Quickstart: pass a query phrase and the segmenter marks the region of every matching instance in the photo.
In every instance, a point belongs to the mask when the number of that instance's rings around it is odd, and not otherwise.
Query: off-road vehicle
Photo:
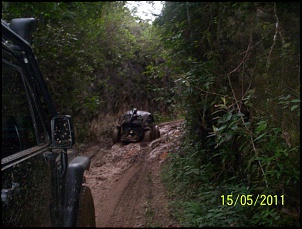
[[[2,137],[1,170],[2,183],[1,190],[2,212],[2,226],[21,226],[25,227],[32,226],[95,226],[95,218],[93,198],[90,189],[84,185],[84,171],[90,167],[90,158],[77,155],[76,151],[71,149],[74,143],[74,133],[71,117],[67,115],[58,115],[38,66],[30,44],[31,33],[34,31],[36,20],[32,18],[13,19],[9,24],[1,19],[2,29]]]
[[[113,132],[112,138],[113,144],[120,142],[126,143],[133,142],[137,142],[141,141],[148,142],[160,137],[160,132],[158,126],[156,125],[152,114],[148,112],[139,110],[135,108],[128,111],[123,114],[120,119],[118,124],[115,128]]]

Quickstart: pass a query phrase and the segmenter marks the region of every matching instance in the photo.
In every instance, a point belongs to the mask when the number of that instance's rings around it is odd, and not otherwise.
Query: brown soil
[[[124,145],[120,143],[113,145],[111,139],[105,139],[97,144],[90,146],[86,149],[81,151],[81,154],[91,158],[91,165],[89,171],[85,173],[86,180],[86,184],[91,188],[94,201],[96,220],[96,227],[176,227],[180,227],[173,218],[168,208],[168,198],[165,193],[165,189],[161,181],[160,174],[161,166],[169,153],[169,149],[179,143],[179,139],[181,135],[181,125],[184,120],[180,120],[159,125],[161,137],[150,142],[131,143]]]

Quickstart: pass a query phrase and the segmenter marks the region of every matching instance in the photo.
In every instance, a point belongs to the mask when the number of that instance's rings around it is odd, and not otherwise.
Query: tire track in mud
[[[146,198],[145,194],[148,193],[148,185],[141,185],[146,183],[146,177],[141,175],[146,172],[146,165],[142,165],[144,166],[139,166],[130,171],[130,174],[125,173],[125,177],[130,178],[122,192],[122,194],[116,207],[114,213],[112,217],[112,223],[107,224],[110,227],[124,227],[139,226],[143,226],[144,224],[143,220],[144,206],[142,203],[145,203],[145,198]],[[136,221],[136,225],[131,224]],[[126,210],[127,214],[124,214]],[[123,179],[124,175],[122,178]]]
[[[143,203],[143,199],[145,198],[144,194],[146,190],[142,190],[147,187],[140,185],[144,182],[145,176],[141,176],[146,170],[146,166],[142,160],[136,160],[134,165],[133,164],[123,172],[114,185],[110,189],[110,199],[107,200],[105,199],[102,206],[105,214],[100,216],[98,220],[97,225],[101,227],[129,227],[142,226],[145,222],[138,220],[143,218],[143,206],[139,203]],[[133,221],[137,221],[136,225],[132,225]]]
[[[170,146],[175,144],[180,135],[179,127],[181,122],[177,121],[160,125],[161,137],[149,143],[144,142],[138,143],[132,143],[125,145],[118,143],[110,147],[102,145],[98,146],[94,145],[90,149],[86,150],[86,154],[91,158],[92,162],[90,170],[85,175],[87,185],[91,188],[94,199],[95,210],[96,214],[96,227],[162,227],[178,227],[172,218],[167,207],[168,200],[164,193],[164,188],[160,179],[160,164],[165,158],[161,156],[167,154]]]

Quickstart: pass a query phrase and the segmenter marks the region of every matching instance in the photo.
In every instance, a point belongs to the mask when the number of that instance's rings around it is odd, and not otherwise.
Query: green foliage
[[[298,224],[297,219],[292,219],[292,215],[286,215],[279,209],[296,206],[295,202],[299,202],[300,169],[299,160],[300,147],[289,148],[282,136],[281,129],[273,126],[270,117],[261,118],[252,125],[243,121],[243,114],[233,112],[227,104],[227,100],[223,98],[221,104],[216,105],[220,114],[212,132],[207,137],[216,144],[214,148],[202,148],[201,141],[188,135],[181,148],[173,152],[172,161],[168,164],[163,173],[165,175],[164,179],[168,184],[173,193],[172,197],[186,203],[182,209],[183,213],[176,213],[180,216],[185,213],[185,217],[178,219],[187,227],[212,226],[280,226],[289,225],[294,226]],[[226,195],[226,193],[232,194],[249,195],[265,194],[270,195],[287,195],[287,201],[285,205],[280,204],[274,208],[267,206],[240,207],[224,206],[214,201],[221,195]]]
[[[155,20],[160,29],[162,41],[167,51],[166,58],[167,66],[174,66],[172,76],[179,87],[183,106],[186,111],[186,137],[181,148],[175,151],[170,163],[165,170],[166,180],[174,198],[181,203],[180,213],[176,213],[184,226],[299,226],[297,215],[300,201],[299,189],[300,181],[300,104],[299,53],[299,16],[300,4],[274,3],[206,3],[188,2],[184,3],[166,2],[162,16]],[[226,206],[217,203],[211,204],[211,200],[217,198],[218,194],[232,193],[285,195],[288,202],[281,206],[263,208],[259,206],[242,208]],[[290,209],[290,213],[284,214],[284,209]],[[242,103],[247,110],[242,110]],[[208,196],[202,200],[200,196]],[[180,217],[185,213],[187,217]]]
[[[297,112],[296,116],[299,117],[300,117],[300,105],[299,107],[301,100],[299,99],[292,99],[290,94],[286,95],[288,96],[281,96],[278,98],[279,102],[280,103],[277,103],[282,105],[282,109],[286,109],[290,108],[291,113],[292,112],[296,110]]]
[[[208,135],[208,137],[215,136],[215,142],[217,143],[215,147],[216,148],[225,142],[227,142],[235,138],[234,137],[234,136],[239,135],[243,135],[248,134],[245,128],[247,128],[250,126],[250,122],[245,122],[244,119],[246,115],[240,112],[240,109],[237,114],[236,109],[232,105],[230,109],[227,105],[226,99],[222,97],[223,103],[224,104],[219,104],[215,106],[219,109],[215,113],[222,113],[221,117],[219,116],[215,117],[217,120],[217,126],[213,125],[213,132]],[[238,136],[237,139],[235,140],[238,140]]]
[[[180,148],[172,150],[171,154],[170,163],[166,164],[162,173],[163,179],[167,184],[168,194],[176,201],[175,205],[183,203],[181,208],[175,214],[184,227],[217,226],[282,226],[286,225],[295,226],[299,223],[290,216],[285,214],[279,210],[294,205],[294,201],[299,201],[297,198],[299,190],[299,164],[290,160],[289,155],[299,155],[299,148],[293,149],[289,149],[282,144],[278,138],[278,129],[273,129],[271,134],[267,133],[267,136],[257,140],[263,142],[257,144],[257,147],[262,153],[249,159],[241,160],[238,169],[241,173],[232,173],[232,176],[228,175],[231,166],[235,167],[238,161],[232,161],[231,155],[227,151],[220,147],[220,155],[214,155],[208,149],[200,150],[200,145],[196,142],[187,139]],[[228,206],[222,202],[221,195],[230,195],[253,195],[254,197],[258,194],[273,195],[285,195],[286,201],[284,206],[280,202],[273,206],[243,206],[239,205],[235,206]],[[260,121],[256,127],[260,134],[267,131],[267,122]],[[206,160],[210,153],[216,160]],[[241,145],[243,152],[250,146]],[[220,156],[220,160],[216,159]],[[263,168],[264,174],[261,171]]]

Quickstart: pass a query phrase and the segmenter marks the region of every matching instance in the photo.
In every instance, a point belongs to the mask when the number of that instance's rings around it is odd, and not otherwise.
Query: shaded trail
[[[165,194],[165,190],[160,178],[160,173],[161,165],[168,154],[171,147],[178,143],[181,136],[181,126],[183,120],[164,123],[159,125],[161,137],[149,143],[143,142],[126,144],[118,143],[112,146],[111,139],[107,139],[100,143],[91,146],[81,153],[91,158],[92,161],[90,169],[85,175],[86,179],[86,184],[91,188],[94,199],[97,227],[178,227],[177,223],[172,218],[168,208],[168,199]]]

